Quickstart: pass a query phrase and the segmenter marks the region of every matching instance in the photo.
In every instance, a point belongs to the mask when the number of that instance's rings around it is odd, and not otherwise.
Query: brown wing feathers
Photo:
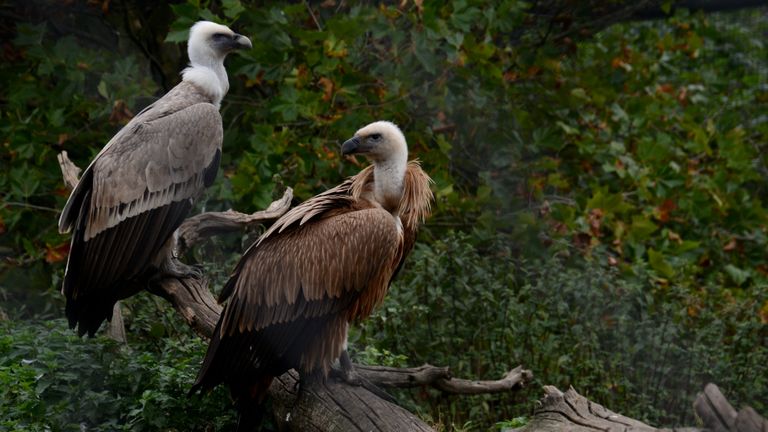
[[[210,389],[222,382],[229,384],[234,399],[245,397],[262,401],[272,377],[296,367],[305,373],[317,370],[326,374],[331,363],[339,354],[345,341],[348,322],[367,317],[383,299],[395,268],[399,269],[405,256],[413,246],[418,225],[428,214],[432,194],[429,188],[430,179],[415,161],[408,165],[400,212],[403,228],[400,232],[392,215],[370,201],[373,181],[373,168],[366,169],[338,186],[303,203],[282,217],[246,252],[220,295],[220,301],[228,300],[218,324],[192,392]]]
[[[381,208],[373,207],[357,209],[353,206],[343,210],[337,208],[303,224],[284,225],[283,233],[268,233],[246,253],[226,287],[224,298],[229,298],[193,390],[211,388],[221,382],[239,382],[243,377],[264,374],[277,375],[292,367],[308,372],[318,368],[326,374],[331,362],[338,355],[345,340],[347,322],[367,315],[385,294],[392,268],[399,258],[401,240],[393,217]],[[317,203],[310,200],[303,207],[313,212]],[[233,395],[237,396],[237,389],[233,387]]]

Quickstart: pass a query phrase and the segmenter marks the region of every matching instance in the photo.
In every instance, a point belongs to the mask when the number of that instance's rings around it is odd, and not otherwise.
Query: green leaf
[[[241,4],[240,0],[222,0],[222,4],[224,11],[225,17],[232,19],[236,19],[241,13],[245,11],[245,8]]]
[[[106,82],[102,80],[103,81],[100,81],[97,87],[97,91],[100,95],[106,99],[109,99],[108,91],[107,90],[107,86]]]
[[[732,264],[727,264],[724,269],[731,279],[736,285],[741,285],[751,278],[751,274],[749,271],[741,269]]]
[[[647,250],[648,255],[648,259],[649,263],[653,269],[663,276],[669,278],[673,277],[675,274],[673,267],[665,260],[663,254],[651,248]]]

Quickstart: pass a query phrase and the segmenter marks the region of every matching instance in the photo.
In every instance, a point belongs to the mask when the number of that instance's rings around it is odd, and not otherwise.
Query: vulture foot
[[[356,386],[363,385],[363,379],[360,374],[357,373],[346,350],[343,350],[339,358],[340,369],[332,369],[332,374],[337,378],[351,385]]]
[[[396,399],[386,392],[371,382],[356,371],[346,350],[344,350],[339,358],[339,368],[332,368],[331,373],[335,378],[350,385],[357,386],[361,386],[380,398],[392,403],[397,404]]]
[[[167,260],[161,268],[160,277],[189,278],[202,279],[204,272],[203,274],[202,266],[196,265],[188,265],[183,263],[175,257],[172,257]]]

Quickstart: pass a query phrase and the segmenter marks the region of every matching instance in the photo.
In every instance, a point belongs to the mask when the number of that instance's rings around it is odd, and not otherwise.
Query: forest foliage
[[[0,219],[0,317],[5,317],[0,345],[0,411],[6,428],[77,430],[81,423],[95,430],[189,429],[191,420],[221,428],[233,420],[223,391],[198,404],[199,412],[152,425],[147,409],[187,410],[190,403],[185,396],[204,348],[160,301],[141,296],[125,304],[130,342],[124,349],[104,339],[79,340],[64,329],[59,289],[69,238],[56,232],[57,213],[67,198],[55,155],[65,149],[82,168],[130,117],[177,82],[185,60],[183,41],[190,24],[203,17],[230,25],[253,40],[255,49],[227,60],[231,88],[221,107],[226,131],[222,170],[196,211],[232,208],[250,212],[265,207],[282,186],[291,186],[301,201],[358,171],[365,161],[341,159],[337,145],[369,121],[388,118],[403,127],[411,150],[435,181],[436,206],[404,271],[377,314],[354,331],[352,348],[358,361],[399,365],[438,364],[451,366],[456,376],[492,379],[519,363],[534,371],[536,383],[520,394],[461,398],[421,390],[398,393],[402,403],[445,429],[487,429],[499,421],[528,415],[542,384],[569,386],[621,413],[663,425],[692,424],[690,401],[708,380],[717,382],[734,401],[768,411],[768,289],[766,188],[768,131],[768,11],[760,9],[732,14],[693,14],[681,10],[660,21],[617,23],[596,34],[564,33],[537,27],[526,2],[463,0],[390,3],[190,1],[148,7],[101,3],[59,5],[44,19],[34,14],[36,2],[18,8],[25,19],[10,24],[5,15],[0,87],[2,152]],[[257,232],[211,242],[187,258],[205,263],[219,287],[243,247]],[[76,402],[81,416],[63,410]]]

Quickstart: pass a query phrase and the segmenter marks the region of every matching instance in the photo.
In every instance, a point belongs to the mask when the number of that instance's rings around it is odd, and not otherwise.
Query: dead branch
[[[216,301],[208,287],[209,281],[205,279],[196,279],[192,277],[185,278],[165,278],[151,286],[149,290],[152,294],[159,296],[168,301],[187,324],[200,336],[205,339],[210,339],[222,310],[221,306]]]
[[[293,195],[292,188],[287,188],[280,199],[272,202],[267,209],[250,214],[239,213],[231,209],[224,212],[208,212],[193,216],[184,221],[177,231],[179,238],[179,248],[182,250],[190,248],[206,238],[232,232],[240,231],[248,227],[277,219],[289,210]]]
[[[738,412],[732,407],[716,385],[709,383],[697,398],[693,405],[698,418],[703,422],[704,428],[690,428],[658,429],[641,422],[616,413],[580,395],[572,387],[564,393],[552,386],[544,386],[545,395],[536,409],[533,418],[525,427],[513,430],[516,432],[537,432],[560,431],[584,432],[598,430],[611,432],[768,432],[768,422],[750,407],[746,407]]]
[[[717,385],[711,383],[706,385],[704,391],[700,393],[694,403],[694,409],[697,415],[708,428],[715,432],[768,432],[768,420],[762,417],[752,408],[748,406],[737,412],[728,401],[719,389]]]
[[[69,159],[66,151],[63,151],[56,156],[59,162],[62,173],[64,183],[66,187],[70,189],[74,189],[79,181],[79,176],[82,170],[78,167]]]
[[[401,368],[378,366],[359,365],[355,367],[359,374],[370,382],[383,387],[404,388],[422,386],[431,386],[446,393],[468,395],[496,393],[513,391],[522,388],[526,383],[530,382],[533,376],[531,370],[524,370],[520,365],[506,373],[504,377],[498,380],[483,381],[452,378],[448,367],[438,367],[426,364],[415,368]]]

